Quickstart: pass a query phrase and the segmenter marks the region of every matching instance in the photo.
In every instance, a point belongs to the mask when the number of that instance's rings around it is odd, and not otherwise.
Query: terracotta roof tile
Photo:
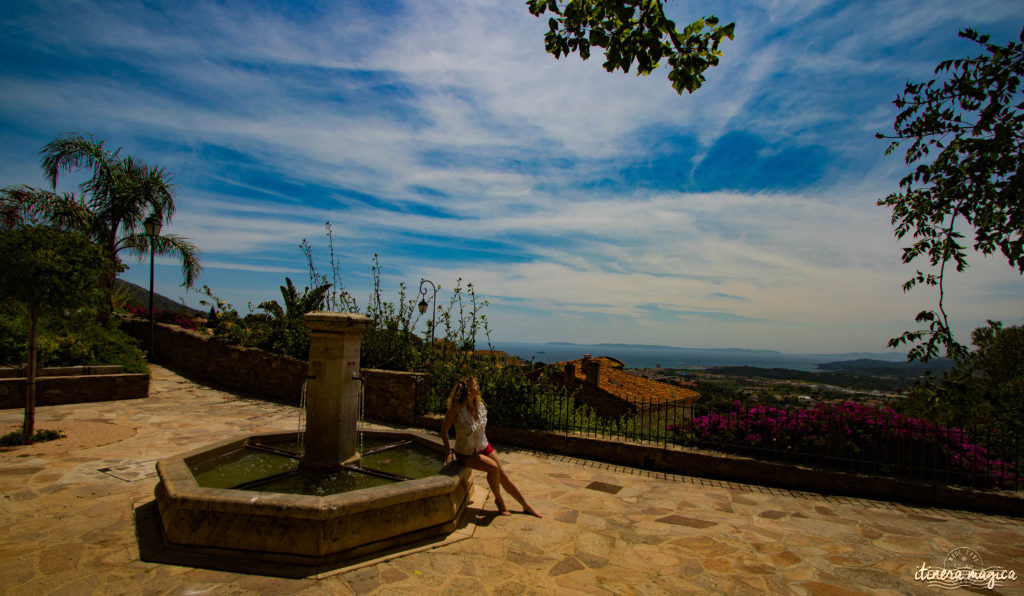
[[[649,379],[626,372],[622,362],[613,358],[601,356],[590,358],[591,363],[595,361],[600,364],[599,389],[630,403],[647,403],[658,404],[682,401],[693,401],[701,396],[694,388],[683,387]],[[583,383],[587,379],[583,364],[583,359],[570,360],[575,366],[575,376],[578,382]],[[563,370],[566,362],[562,362],[558,364]]]

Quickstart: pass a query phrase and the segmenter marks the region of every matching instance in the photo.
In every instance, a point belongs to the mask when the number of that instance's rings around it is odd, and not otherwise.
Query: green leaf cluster
[[[0,230],[0,252],[4,259],[4,266],[0,268],[0,299],[18,302],[36,313],[65,311],[93,304],[99,297],[99,278],[110,273],[113,263],[85,236],[41,226],[23,226],[15,228]]]
[[[938,379],[928,376],[908,391],[906,398],[898,404],[902,411],[950,426],[973,425],[978,427],[976,435],[984,438],[985,445],[996,454],[1011,459],[1020,458],[1019,452],[1024,440],[1024,326],[1003,327],[1000,323],[989,321],[987,326],[975,329],[972,334],[972,343],[976,348]]]
[[[212,307],[207,321],[207,327],[215,336],[231,343],[258,348],[300,359],[307,358],[309,346],[308,330],[303,324],[303,314],[322,309],[330,284],[323,284],[314,288],[304,288],[300,294],[291,279],[286,277],[284,286],[280,286],[283,305],[274,300],[261,302],[254,313],[250,302],[250,313],[243,318],[232,305],[214,295],[208,286],[203,286],[203,292],[208,298],[200,301],[203,305]]]
[[[935,287],[939,293],[938,312],[924,309],[915,319],[928,327],[909,331],[889,341],[890,346],[919,344],[910,349],[909,358],[923,361],[939,355],[941,348],[949,358],[964,358],[968,350],[954,339],[944,306],[946,266],[952,265],[958,273],[968,268],[967,244],[984,255],[1000,252],[1011,267],[1024,274],[1024,113],[1024,96],[1020,87],[1024,66],[1024,28],[1017,41],[1002,45],[990,43],[990,37],[965,28],[959,35],[980,45],[987,52],[974,58],[942,61],[935,69],[936,78],[923,83],[909,83],[893,103],[901,110],[894,123],[895,135],[876,134],[878,138],[891,139],[886,155],[905,147],[905,163],[915,168],[900,180],[900,191],[879,200],[877,205],[891,208],[896,238],[912,237],[913,243],[903,249],[903,263],[924,259],[933,271],[919,271],[902,286],[905,292],[919,285]]]
[[[56,430],[37,430],[30,436],[19,430],[15,430],[0,437],[0,446],[16,446],[54,440],[67,437],[62,431]]]
[[[971,341],[976,348],[958,362],[954,368],[946,372],[938,379],[928,376],[908,391],[908,396],[902,405],[908,412],[946,424],[952,424],[966,419],[979,420],[997,420],[1024,432],[1024,326],[1003,327],[999,322],[989,321],[988,325],[974,330]]]
[[[668,77],[674,90],[681,95],[684,90],[691,94],[706,81],[703,73],[710,67],[718,65],[722,53],[719,48],[722,39],[734,39],[735,22],[723,26],[714,14],[695,20],[680,31],[674,22],[665,16],[663,1],[654,0],[528,0],[527,5],[532,15],[539,17],[549,12],[549,30],[545,36],[545,50],[557,58],[577,52],[583,60],[589,59],[593,47],[604,49],[605,56],[604,69],[609,72],[620,70],[627,73],[635,66],[637,75],[648,75],[665,60],[669,67]]]
[[[286,277],[284,286],[279,286],[282,296],[283,306],[276,301],[265,301],[257,307],[264,313],[251,315],[251,320],[261,327],[256,346],[261,348],[302,358],[307,355],[309,346],[308,331],[302,323],[302,315],[316,310],[320,310],[330,285],[326,283],[314,288],[304,288],[301,295],[296,289],[291,279]]]
[[[148,368],[138,342],[116,326],[97,321],[95,305],[87,305],[76,309],[49,309],[40,315],[36,342],[38,366],[119,365],[123,366],[126,372],[146,373]],[[19,365],[27,362],[28,317],[23,307],[15,302],[0,303],[0,365]]]

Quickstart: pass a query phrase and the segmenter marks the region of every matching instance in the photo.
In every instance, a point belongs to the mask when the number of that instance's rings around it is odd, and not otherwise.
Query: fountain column
[[[322,470],[337,469],[342,464],[357,457],[357,423],[359,408],[360,383],[358,379],[361,335],[371,321],[360,314],[324,312],[312,312],[304,315],[303,322],[310,331],[310,337],[306,397],[306,427],[303,439],[304,452],[299,465],[304,468]]]

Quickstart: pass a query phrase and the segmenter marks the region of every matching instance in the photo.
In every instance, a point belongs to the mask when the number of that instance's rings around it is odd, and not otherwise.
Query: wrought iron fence
[[[681,447],[705,449],[755,458],[761,460],[920,481],[1018,491],[1024,487],[1024,438],[1019,427],[996,421],[976,421],[957,429],[944,427],[930,421],[901,415],[890,408],[852,403],[818,403],[806,408],[743,407],[737,402],[731,409],[713,410],[697,402],[676,402],[656,400],[644,395],[624,395],[617,398],[579,395],[562,399],[536,399],[533,403],[493,404],[489,409],[489,423],[514,428],[528,428],[577,436],[628,440],[667,449]]]

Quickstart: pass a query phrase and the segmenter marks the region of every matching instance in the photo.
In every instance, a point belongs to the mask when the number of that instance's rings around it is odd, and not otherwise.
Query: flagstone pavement
[[[509,474],[545,518],[538,519],[520,513],[496,517],[484,477],[475,473],[476,502],[486,501],[460,540],[310,578],[290,579],[141,561],[134,517],[136,507],[151,501],[156,482],[154,461],[229,437],[297,428],[298,409],[239,397],[195,383],[155,365],[149,399],[39,408],[37,428],[65,429],[69,437],[56,442],[0,450],[0,593],[5,594],[596,594],[867,594],[946,593],[914,578],[921,565],[943,568],[946,555],[957,548],[975,550],[986,567],[1000,567],[1024,576],[1024,520],[674,476],[535,452],[499,450]],[[21,422],[21,410],[1,410],[0,429],[3,433]],[[1024,593],[1024,578],[997,586],[990,593]]]

